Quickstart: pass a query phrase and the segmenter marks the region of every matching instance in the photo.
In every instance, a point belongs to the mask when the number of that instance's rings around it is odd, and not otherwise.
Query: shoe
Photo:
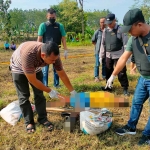
[[[129,93],[127,88],[124,88],[123,93],[125,96],[130,96],[130,93]]]
[[[117,134],[122,135],[128,134],[135,135],[136,134],[136,130],[131,128],[126,125],[124,127],[120,128],[115,131]]]
[[[57,89],[61,88],[61,85],[53,86]]]
[[[139,142],[138,141],[138,145],[150,145],[150,136],[148,136],[142,135],[142,136]]]
[[[100,82],[100,79],[97,77],[95,77],[95,82]]]
[[[102,90],[105,91],[112,92],[112,88],[108,88],[108,86],[105,90],[105,87],[101,87]]]

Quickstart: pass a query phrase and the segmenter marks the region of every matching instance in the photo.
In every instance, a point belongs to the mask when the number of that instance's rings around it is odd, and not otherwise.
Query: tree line
[[[47,9],[51,7],[55,9],[57,14],[57,21],[63,24],[66,31],[68,40],[69,40],[71,36],[75,37],[77,36],[81,39],[88,38],[90,39],[93,34],[95,30],[99,28],[99,20],[100,18],[105,16],[109,13],[111,13],[110,10],[102,10],[84,11],[84,1],[82,0],[62,0],[58,5],[54,5],[50,6],[46,9],[34,9],[24,10],[16,8],[9,10],[9,8],[11,4],[11,0],[5,0],[7,1],[0,0],[0,30],[1,40],[14,40],[17,42],[22,42],[18,40],[28,40],[32,38],[37,37],[38,28],[40,24],[41,23],[46,21],[46,17]],[[150,9],[150,8],[149,4],[150,0],[134,0],[136,4],[132,7],[137,7],[141,8],[145,16],[147,22],[149,23]]]

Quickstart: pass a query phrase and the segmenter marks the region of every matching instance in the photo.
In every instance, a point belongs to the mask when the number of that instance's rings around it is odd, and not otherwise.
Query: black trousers
[[[22,113],[23,116],[25,120],[25,124],[27,125],[30,124],[34,124],[34,118],[33,113],[29,99],[30,95],[29,87],[29,83],[25,75],[23,74],[12,73],[13,81],[14,82],[18,97],[20,106]],[[46,100],[43,94],[43,91],[40,90],[35,87],[31,84],[30,84],[33,90],[34,96],[35,105],[38,116],[38,121],[39,123],[43,123],[47,121],[46,104]],[[42,82],[43,78],[42,70],[36,74],[36,78]]]
[[[114,66],[116,66],[118,59],[113,59],[106,57],[106,81],[109,79],[114,69]],[[127,88],[128,88],[129,84],[126,72],[126,66],[121,70],[123,71],[120,71],[118,75],[118,79],[122,87]]]

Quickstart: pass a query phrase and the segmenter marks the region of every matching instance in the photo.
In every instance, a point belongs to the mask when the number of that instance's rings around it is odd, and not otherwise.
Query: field
[[[148,146],[138,147],[137,144],[142,134],[141,133],[145,126],[147,122],[149,114],[149,107],[148,102],[145,102],[143,110],[140,119],[137,126],[137,134],[133,136],[129,135],[124,136],[120,136],[115,134],[115,129],[122,126],[126,124],[129,118],[130,111],[130,107],[126,108],[111,108],[110,111],[120,113],[123,115],[120,117],[114,117],[112,127],[106,132],[96,136],[85,135],[80,131],[78,123],[76,130],[72,133],[65,132],[62,128],[63,124],[63,118],[61,118],[60,113],[53,112],[48,114],[48,119],[53,122],[55,126],[55,130],[52,132],[48,132],[43,128],[37,124],[36,131],[34,134],[27,134],[25,130],[23,119],[14,127],[6,123],[0,116],[0,150],[61,150],[59,149],[66,150],[124,150],[147,150],[150,148]],[[85,54],[94,54],[93,46],[79,46],[77,47],[69,47],[69,54],[70,58],[66,59],[67,60],[62,59],[63,64],[66,72],[68,76],[76,91],[80,92],[95,91],[100,91],[100,87],[105,85],[105,80],[95,84],[93,75],[94,71],[94,55],[90,56]],[[13,51],[7,51],[1,50],[0,52],[0,110],[12,101],[17,100],[17,96],[12,80],[11,75],[8,69],[8,64],[2,64],[1,62],[8,62]],[[130,85],[129,90],[131,94],[129,98],[130,106],[137,81],[138,77],[138,74],[133,76],[129,74],[129,64],[128,67],[128,77]],[[114,94],[122,96],[122,89],[117,79],[116,79],[114,83]],[[69,95],[69,91],[65,87],[61,81],[61,88],[57,90],[64,95]],[[49,74],[49,86],[53,89],[53,76],[52,67],[50,67]],[[47,101],[49,101],[49,97],[47,93],[43,93],[46,97]],[[32,91],[30,99],[33,103],[33,96]],[[83,57],[70,57],[79,55],[83,54]],[[61,50],[61,55],[63,58],[63,50]],[[37,117],[35,114],[35,122]]]

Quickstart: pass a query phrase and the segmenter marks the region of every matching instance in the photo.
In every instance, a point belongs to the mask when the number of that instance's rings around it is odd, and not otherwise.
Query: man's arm
[[[65,36],[62,36],[62,42],[64,50],[67,50],[66,40]]]
[[[32,74],[29,74],[25,73],[26,76],[29,82],[38,89],[42,91],[44,91],[48,93],[52,90],[51,89],[45,86],[41,81],[36,78],[36,73]]]
[[[39,42],[43,42],[43,36],[38,36],[37,41]]]
[[[64,84],[70,92],[74,90],[67,75],[65,71],[64,70],[58,71],[56,70],[58,75],[63,82]]]
[[[39,42],[43,42],[43,35],[46,30],[45,24],[43,23],[41,23],[38,30],[38,36],[37,41]]]
[[[96,45],[97,39],[96,37],[97,31],[95,31],[93,36],[92,39],[92,44]]]
[[[99,58],[103,59],[101,58],[105,58],[106,49],[105,48],[105,28],[102,35],[101,46],[100,47]]]
[[[113,75],[115,76],[118,75],[119,72],[123,69],[126,64],[127,61],[132,54],[132,52],[130,51],[125,51],[119,59],[112,74]]]

